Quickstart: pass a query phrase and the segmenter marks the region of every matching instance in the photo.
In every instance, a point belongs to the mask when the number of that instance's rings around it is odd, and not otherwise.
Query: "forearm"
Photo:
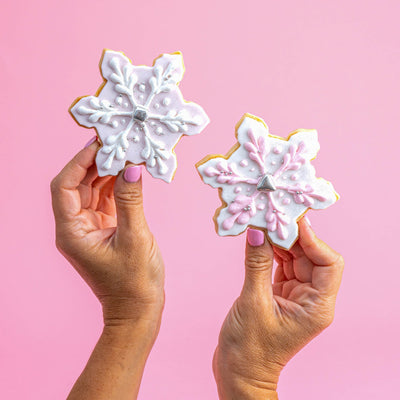
[[[69,394],[68,400],[118,400],[134,400],[137,396],[145,364],[158,332],[158,324],[153,322],[141,321],[132,326],[127,325],[117,326],[105,326],[99,340],[94,349],[85,368]]]

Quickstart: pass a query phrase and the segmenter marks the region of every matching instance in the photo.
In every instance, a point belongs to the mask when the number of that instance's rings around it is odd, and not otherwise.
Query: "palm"
[[[108,176],[102,177],[98,176],[96,167],[95,165],[89,168],[85,177],[77,188],[69,191],[69,205],[70,215],[69,222],[71,227],[70,232],[77,241],[76,246],[78,246],[80,241],[84,238],[84,242],[80,244],[86,246],[88,242],[94,245],[109,238],[115,231],[117,223],[116,218],[116,211],[114,197],[114,187],[115,177]]]
[[[309,258],[305,254],[301,246],[297,242],[290,251],[287,251],[274,247],[274,257],[278,264],[274,279],[273,290],[275,305],[281,309],[292,315],[299,312],[299,309],[306,309],[315,306],[315,300],[318,296],[318,290],[314,287],[313,283],[319,279],[319,270]]]

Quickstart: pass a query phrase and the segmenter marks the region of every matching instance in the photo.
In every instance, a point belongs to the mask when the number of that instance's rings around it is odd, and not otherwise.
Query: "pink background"
[[[345,256],[346,267],[334,324],[295,357],[283,372],[279,387],[280,399],[398,399],[400,321],[398,241],[396,228],[399,221],[399,95],[400,91],[399,2],[394,0],[332,1],[187,1],[183,0],[155,1],[15,1],[3,3],[0,27],[1,124],[0,163],[3,184],[0,219],[2,266],[0,298],[1,312],[0,349],[0,399],[64,399],[85,364],[102,328],[100,306],[86,285],[55,249],[53,219],[50,204],[49,181],[95,132],[79,127],[67,113],[68,106],[77,96],[94,93],[101,82],[98,65],[103,48],[122,50],[137,64],[150,64],[160,53],[182,50],[187,70],[181,86],[185,98],[201,104],[213,121],[200,136],[183,139],[177,148],[179,168],[171,185],[144,176],[146,214],[163,252],[167,271],[167,301],[161,331],[147,365],[139,399],[215,399],[217,395],[211,369],[211,360],[221,322],[242,285],[244,236],[229,239],[216,236],[211,218],[219,202],[216,191],[201,183],[193,164],[209,153],[226,153],[234,143],[234,125],[246,111],[264,118],[274,134],[285,136],[297,128],[318,128],[322,150],[315,164],[319,175],[332,181],[343,198],[329,210],[308,213],[317,234]]]

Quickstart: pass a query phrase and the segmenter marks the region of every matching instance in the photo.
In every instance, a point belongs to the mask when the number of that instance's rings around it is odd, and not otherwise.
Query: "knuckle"
[[[59,180],[57,175],[55,178],[54,177],[50,183],[50,189],[52,194],[58,192],[59,188]]]
[[[324,313],[320,313],[316,320],[316,326],[318,331],[321,331],[327,328],[333,323],[334,319],[334,312],[322,312]]]
[[[57,234],[55,241],[55,245],[57,249],[60,253],[64,253],[64,247],[65,247],[63,242],[58,236]]]
[[[344,268],[344,264],[345,264],[343,256],[340,254],[338,254],[337,265],[338,263],[339,267],[343,269]]]
[[[249,269],[263,270],[268,269],[272,267],[272,259],[269,259],[265,257],[265,255],[264,255],[256,253],[252,254],[248,254],[245,260],[245,266]]]
[[[335,251],[333,251],[334,255],[334,262],[332,264],[340,267],[344,266],[344,260],[343,256],[339,253]]]
[[[324,329],[328,327],[333,323],[334,319],[334,313],[332,312],[333,313],[328,313],[323,316],[322,321],[322,325]]]
[[[122,205],[124,204],[131,205],[141,205],[142,203],[142,195],[140,191],[138,190],[132,190],[134,191],[124,192],[119,192],[115,193],[114,197],[116,202]]]

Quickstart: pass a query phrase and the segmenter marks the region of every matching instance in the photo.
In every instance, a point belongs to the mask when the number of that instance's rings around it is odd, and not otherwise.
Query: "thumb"
[[[144,214],[143,206],[142,183],[141,175],[142,167],[138,166],[128,165],[118,176],[115,182],[114,189],[114,194],[117,216],[117,238],[122,239],[126,239],[130,242],[136,237],[146,233],[147,225]]]
[[[272,297],[272,279],[273,257],[273,250],[268,240],[265,239],[265,235],[263,231],[249,228],[247,231],[247,237],[245,263],[245,280],[243,288],[243,291],[245,291],[268,294]]]

